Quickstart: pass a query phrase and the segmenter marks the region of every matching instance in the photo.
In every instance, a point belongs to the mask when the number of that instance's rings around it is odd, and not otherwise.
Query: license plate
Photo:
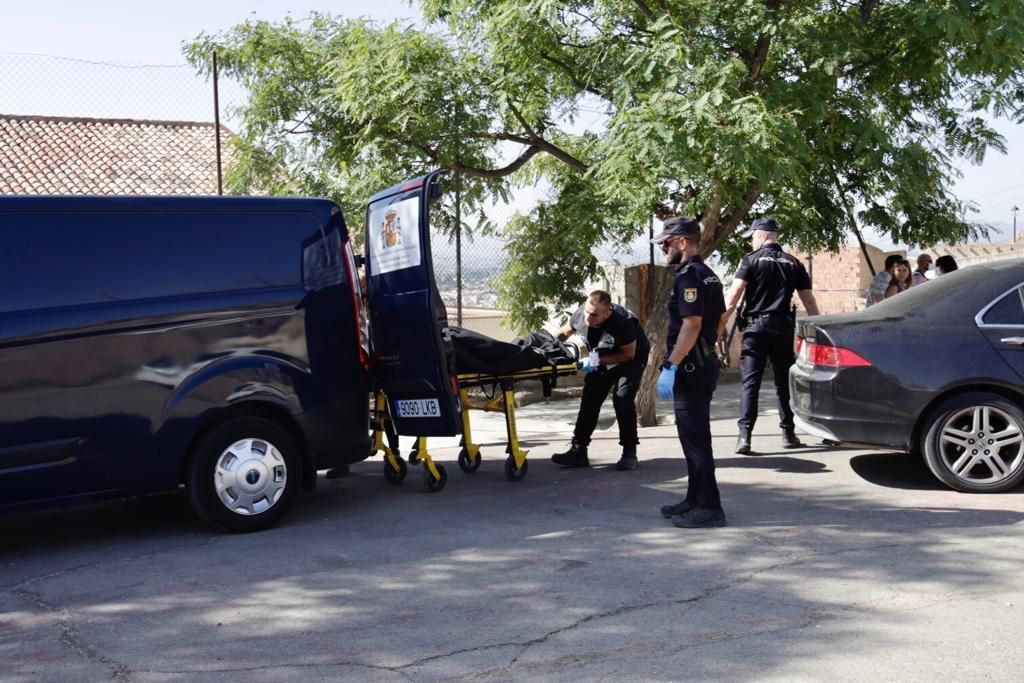
[[[440,413],[439,403],[437,399],[416,399],[412,400],[395,400],[396,412],[396,416],[404,418],[427,418],[438,417]]]

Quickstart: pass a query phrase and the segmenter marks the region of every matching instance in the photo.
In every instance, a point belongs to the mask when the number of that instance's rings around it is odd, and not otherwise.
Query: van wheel
[[[1012,488],[1024,480],[1024,413],[1019,406],[998,395],[982,392],[973,392],[952,397],[940,404],[930,415],[924,429],[923,450],[926,463],[933,474],[944,483],[957,490],[968,492],[997,492]]]
[[[300,479],[300,461],[297,447],[284,429],[269,420],[255,417],[238,417],[229,419],[217,426],[202,439],[196,448],[190,464],[186,485],[191,505],[199,516],[210,525],[232,533],[252,532],[269,528],[282,517],[293,502]]]

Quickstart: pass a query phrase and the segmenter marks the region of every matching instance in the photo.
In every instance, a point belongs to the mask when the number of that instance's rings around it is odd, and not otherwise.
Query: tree
[[[352,216],[369,192],[430,167],[457,169],[464,174],[467,205],[478,208],[487,197],[509,197],[517,187],[542,183],[548,190],[544,200],[503,227],[511,263],[500,281],[500,294],[520,327],[535,327],[549,316],[548,306],[574,306],[598,267],[592,248],[601,241],[628,241],[642,232],[651,213],[662,217],[681,212],[701,216],[703,254],[725,247],[738,227],[756,215],[773,214],[790,231],[786,238],[806,248],[838,247],[857,223],[912,245],[960,240],[976,228],[965,218],[971,208],[951,194],[955,156],[979,161],[989,148],[1004,150],[1003,140],[986,124],[985,113],[1024,119],[1024,0],[422,0],[428,31],[313,15],[307,22],[248,22],[220,36],[201,36],[185,48],[193,63],[204,69],[214,48],[225,70],[248,84],[253,96],[243,113],[240,162],[229,176],[230,186],[282,188],[282,182],[298,183],[304,191],[337,197]],[[583,127],[580,118],[596,108],[598,119]]]

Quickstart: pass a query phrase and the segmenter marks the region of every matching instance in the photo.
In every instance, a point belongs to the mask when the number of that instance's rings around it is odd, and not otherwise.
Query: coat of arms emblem
[[[381,241],[385,248],[396,246],[401,243],[401,228],[399,214],[393,210],[389,210],[385,215],[381,235]]]

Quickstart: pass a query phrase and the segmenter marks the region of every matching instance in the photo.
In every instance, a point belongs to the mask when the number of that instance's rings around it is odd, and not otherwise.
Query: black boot
[[[638,468],[638,461],[635,450],[629,449],[624,449],[620,458],[615,467],[618,471],[631,470]]]
[[[738,437],[735,449],[735,453],[740,454],[751,454],[751,439],[749,430],[741,428]]]
[[[803,446],[802,442],[797,437],[793,428],[789,428],[787,429],[783,429],[782,436],[782,445],[784,449],[790,449],[799,448]]]
[[[551,459],[555,463],[563,467],[585,467],[589,466],[587,447],[573,442],[569,449],[564,452],[554,454]]]
[[[688,503],[685,499],[676,504],[663,506],[659,509],[661,513],[665,518],[670,519],[676,516],[683,515],[691,511],[694,506]]]

